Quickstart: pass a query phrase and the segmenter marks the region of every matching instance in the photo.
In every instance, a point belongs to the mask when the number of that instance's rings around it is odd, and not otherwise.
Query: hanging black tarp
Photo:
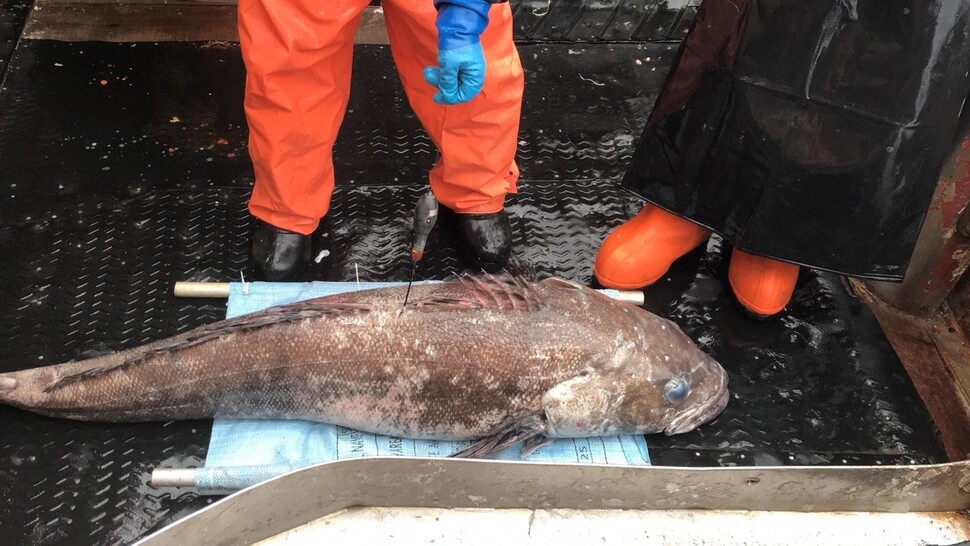
[[[970,0],[915,1],[911,0],[706,0],[649,120],[623,184],[655,204],[715,230],[747,252],[859,277],[898,281],[903,277],[970,87]]]

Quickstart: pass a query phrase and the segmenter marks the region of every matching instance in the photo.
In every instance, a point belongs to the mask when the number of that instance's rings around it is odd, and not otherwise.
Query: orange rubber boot
[[[468,103],[446,106],[435,103],[433,99],[437,89],[426,82],[423,75],[424,67],[437,66],[437,44],[436,11],[432,0],[383,0],[382,4],[393,57],[411,107],[440,152],[440,159],[429,175],[430,186],[439,202],[456,213],[485,214],[502,211],[507,193],[515,193],[519,170],[514,160],[517,147],[525,75],[513,39],[512,11],[508,2],[496,3],[490,8],[488,25],[480,38],[486,62],[486,73],[482,91]]]
[[[728,276],[731,287],[737,299],[747,310],[760,317],[769,317],[781,311],[789,302],[793,293],[799,273],[799,267],[789,263],[753,255],[735,249],[732,253]]]
[[[710,231],[694,223],[652,205],[647,205],[638,215],[613,231],[600,248],[594,267],[594,274],[601,286],[618,289],[636,289],[652,284],[661,278],[675,261],[707,240],[712,235]]]

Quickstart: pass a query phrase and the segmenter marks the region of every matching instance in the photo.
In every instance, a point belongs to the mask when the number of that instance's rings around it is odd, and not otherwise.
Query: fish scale
[[[560,279],[537,280],[507,275],[461,276],[447,282],[413,287],[409,305],[401,307],[405,287],[390,287],[336,295],[276,307],[212,324],[148,345],[97,358],[0,375],[0,402],[50,416],[97,421],[160,421],[219,417],[236,418],[307,419],[398,437],[447,440],[478,440],[463,456],[485,455],[519,440],[620,433],[685,432],[716,416],[728,401],[725,371],[672,323],[646,311]]]

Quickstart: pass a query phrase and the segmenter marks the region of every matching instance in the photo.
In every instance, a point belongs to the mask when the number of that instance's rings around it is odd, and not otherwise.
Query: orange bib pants
[[[250,131],[249,148],[255,171],[255,184],[248,208],[253,215],[277,227],[303,234],[311,234],[329,209],[335,178],[331,152],[349,100],[354,35],[368,0],[238,0],[238,16],[242,54],[247,71],[245,109]],[[468,103],[443,107],[432,100],[436,90],[423,79],[423,68],[437,65],[436,11],[431,0],[383,0],[382,4],[394,62],[412,108],[440,152],[439,160],[429,173],[430,186],[441,204],[459,213],[488,213],[502,210],[507,193],[514,193],[519,173],[515,160],[524,81],[520,60],[513,41],[512,13],[508,3],[496,4],[491,8],[489,24],[481,39],[487,64],[483,91]]]

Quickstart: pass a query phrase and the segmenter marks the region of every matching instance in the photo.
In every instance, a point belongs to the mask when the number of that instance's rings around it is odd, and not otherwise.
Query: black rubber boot
[[[311,245],[310,236],[275,227],[259,219],[252,238],[251,256],[260,280],[276,282],[290,280],[302,273],[308,265],[311,258]]]
[[[470,268],[483,270],[494,273],[505,267],[510,258],[512,245],[512,231],[510,221],[505,209],[496,213],[484,214],[453,214],[459,248],[463,259]]]

